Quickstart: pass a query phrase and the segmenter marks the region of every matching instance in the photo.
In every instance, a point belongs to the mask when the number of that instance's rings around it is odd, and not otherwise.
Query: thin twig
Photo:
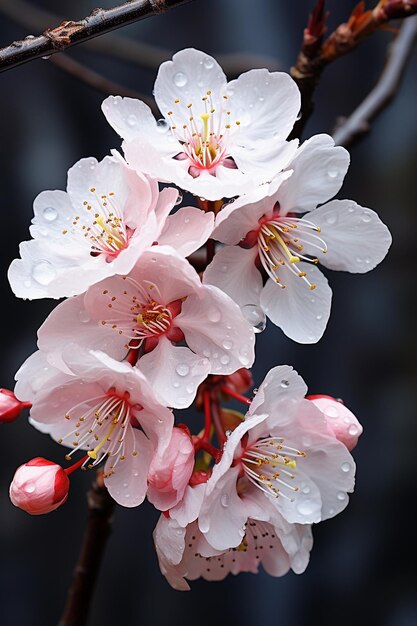
[[[156,46],[117,34],[112,33],[104,37],[100,37],[86,41],[84,47],[101,54],[122,60],[144,68],[156,71],[161,63],[172,57],[172,50]],[[34,6],[25,0],[0,0],[0,12],[8,17],[26,29],[39,32],[45,29],[47,25],[62,22],[62,17]],[[249,69],[266,67],[273,72],[282,68],[281,64],[275,59],[269,56],[257,54],[251,54],[244,52],[238,52],[220,55],[216,57],[228,77],[233,78]]]
[[[58,626],[86,626],[90,607],[98,574],[106,543],[112,528],[112,521],[115,504],[104,485],[101,475],[98,475],[87,495],[88,507],[88,519],[79,559],[74,571],[72,586],[69,591],[65,608]]]
[[[192,0],[130,0],[130,1],[110,9],[96,9],[87,17],[79,21],[65,21],[57,27],[47,30],[41,35],[36,37],[30,36],[23,40],[14,42],[8,46],[0,50],[0,71],[4,71],[36,58],[47,57],[70,47],[86,41],[118,28],[157,14],[179,5],[184,4]]]
[[[98,91],[108,95],[111,94],[126,97],[138,98],[142,100],[156,112],[157,111],[154,99],[147,96],[127,87],[121,85],[104,77],[100,74],[75,60],[66,54],[55,55],[50,58],[50,62],[70,75],[74,77]]]
[[[340,25],[332,32],[326,40],[322,41],[327,14],[325,13],[323,0],[317,0],[316,9],[310,17],[308,25],[304,32],[302,47],[297,59],[296,65],[291,70],[291,75],[297,83],[302,95],[301,118],[294,128],[291,138],[300,137],[306,123],[312,113],[314,93],[325,68],[336,59],[352,51],[373,33],[383,29],[387,29],[388,22],[394,19],[409,17],[417,12],[417,0],[380,0],[373,9],[366,10],[364,2],[360,2],[356,5],[347,22]]]
[[[337,127],[333,135],[336,144],[348,147],[369,132],[371,123],[387,106],[397,93],[404,75],[408,62],[417,40],[417,15],[404,22],[397,37],[391,45],[389,49],[387,62],[377,84],[354,112]]]

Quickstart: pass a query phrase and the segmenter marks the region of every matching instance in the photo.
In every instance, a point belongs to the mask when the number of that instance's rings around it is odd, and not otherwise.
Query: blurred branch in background
[[[32,35],[28,36],[23,40],[14,42],[8,46],[0,50],[0,71],[5,71],[36,58],[47,57],[70,47],[91,39],[115,29],[163,12],[169,9],[191,1],[192,0],[133,0],[107,10],[101,9],[96,9],[87,17],[79,21],[63,21],[59,26],[45,30],[43,34],[37,37]]]
[[[98,473],[96,480],[91,487],[87,495],[88,509],[88,518],[82,546],[78,562],[74,570],[72,586],[69,591],[65,608],[58,626],[86,626],[88,622],[88,616],[92,598],[106,543],[112,529],[112,523],[115,506],[115,502],[109,494],[104,484],[102,474]]]
[[[389,48],[387,62],[377,84],[354,112],[348,118],[340,120],[333,135],[336,144],[348,147],[369,132],[371,123],[379,113],[387,107],[398,91],[409,59],[417,41],[417,15],[403,22],[403,24],[399,34]]]
[[[380,30],[387,30],[389,21],[396,19],[409,17],[417,12],[417,0],[380,0],[372,10],[365,10],[365,2],[359,2],[352,12],[347,22],[340,25],[331,33],[327,39],[323,41],[328,14],[325,10],[325,0],[317,0],[315,8],[310,17],[303,35],[303,43],[296,64],[290,71],[300,90],[302,99],[300,120],[295,125],[291,138],[300,137],[305,125],[313,111],[314,105],[314,94],[324,69],[334,60],[350,52],[355,48],[371,34]]]
[[[84,41],[84,48],[114,58],[148,69],[156,72],[161,63],[172,57],[172,51],[117,34],[112,33],[104,37],[100,37]],[[36,7],[25,0],[0,0],[0,12],[26,29],[33,31],[43,31],[48,25],[63,22],[63,17]],[[229,78],[233,78],[250,69],[266,67],[273,72],[282,68],[281,64],[271,56],[241,52],[230,54],[217,55],[217,59]]]

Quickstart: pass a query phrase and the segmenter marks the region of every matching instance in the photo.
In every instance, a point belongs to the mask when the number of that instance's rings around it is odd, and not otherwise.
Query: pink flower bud
[[[321,410],[326,420],[329,432],[333,435],[351,451],[356,446],[359,436],[363,433],[363,428],[357,419],[349,409],[341,401],[329,396],[323,395],[313,395],[306,398],[310,400]]]
[[[37,457],[20,466],[17,470],[9,489],[10,498],[13,504],[32,515],[39,515],[51,512],[57,508],[67,500],[70,481],[67,475],[63,469],[58,465],[41,457]]]
[[[25,408],[30,408],[31,404],[27,402],[22,402],[17,399],[15,395],[12,391],[6,389],[0,388],[0,423],[6,423],[11,422],[18,418],[21,412]]]
[[[169,445],[162,455],[156,454],[152,460],[148,475],[148,498],[154,505],[158,509],[163,511],[171,508],[177,504],[183,496],[186,487],[188,483],[194,467],[194,447],[190,435],[182,428],[174,427]]]

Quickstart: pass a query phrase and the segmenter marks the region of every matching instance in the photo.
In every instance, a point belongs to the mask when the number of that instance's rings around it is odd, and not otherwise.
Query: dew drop
[[[178,381],[174,381],[172,384],[172,385],[174,388],[178,388],[180,387],[180,383]]]
[[[24,490],[25,492],[30,494],[34,492],[35,490],[35,484],[32,482],[27,482],[24,487]]]
[[[209,58],[207,58],[204,62],[204,67],[207,69],[211,69],[212,67],[213,69],[214,63],[213,59]]]
[[[327,173],[328,173],[329,178],[336,178],[338,176],[339,172],[339,170],[335,168],[330,168]]]
[[[137,119],[135,115],[131,114],[132,115],[129,115],[127,119],[127,123],[130,127],[134,127],[136,125],[137,121]]]
[[[316,317],[316,318],[319,322],[323,317],[323,315],[321,314],[317,314]]]
[[[243,354],[239,356],[239,360],[243,366],[247,366],[249,364],[250,360],[247,354]]]
[[[346,462],[344,462],[341,466],[341,468],[344,473],[348,473],[351,469],[351,467],[350,463]]]
[[[338,219],[338,217],[336,213],[331,213],[326,216],[326,222],[331,225],[333,225],[337,223]]]
[[[357,263],[361,264],[363,261],[363,259],[362,258],[358,256],[359,257],[355,257],[357,258],[355,259]]]
[[[262,308],[254,304],[247,304],[242,307],[242,313],[244,317],[252,326],[255,333],[259,333],[266,329],[266,317],[264,312]]]
[[[220,358],[220,363],[224,365],[225,365],[229,364],[230,360],[229,356],[225,355],[222,355]]]
[[[42,213],[43,217],[47,222],[51,222],[55,220],[58,216],[58,214],[57,210],[53,207],[45,207]]]
[[[24,285],[26,288],[30,288],[32,284],[32,283],[29,279],[25,279],[27,280],[24,280]]]
[[[352,424],[348,429],[348,433],[352,436],[356,436],[358,433],[358,429],[356,425]]]
[[[225,340],[222,345],[224,349],[229,350],[233,347],[233,342],[230,340]]]
[[[332,405],[329,406],[324,409],[324,411],[325,415],[331,418],[338,418],[339,416],[339,412],[337,408]]]
[[[183,87],[187,84],[188,80],[187,76],[183,73],[179,72],[174,75],[173,80],[174,84],[178,87]]]
[[[138,477],[139,476],[139,472],[138,471],[134,471],[133,474],[134,477]]]
[[[310,499],[304,499],[306,500],[301,500],[298,502],[296,507],[298,512],[302,515],[311,515],[311,514],[314,510],[314,501]]]
[[[228,438],[232,433],[233,432],[229,429],[225,431],[225,434]]]
[[[87,310],[83,309],[78,312],[78,320],[84,323],[88,323],[89,322],[91,318],[90,315]]]
[[[130,494],[129,493],[125,493],[124,496],[127,500],[128,499],[130,498]]]
[[[280,381],[282,382],[280,383],[282,388],[288,388],[290,384],[288,380],[284,379]]]
[[[302,493],[306,494],[310,493],[310,487],[308,485],[304,485],[303,487],[302,485],[301,491],[302,489]]]
[[[222,506],[225,508],[226,508],[229,506],[230,500],[229,496],[227,493],[223,493],[220,500]]]
[[[32,276],[40,285],[47,286],[56,276],[56,270],[50,262],[46,260],[41,260],[34,264],[32,271]]]
[[[191,383],[186,386],[186,391],[190,394],[194,393],[195,389],[195,385]]]
[[[222,273],[226,273],[228,270],[228,266],[226,265],[222,265],[221,268],[220,267]]]
[[[221,311],[216,308],[211,308],[210,310],[209,308],[207,315],[209,320],[214,323],[219,322],[221,318]]]
[[[123,488],[127,488],[128,487],[128,483],[126,482],[123,483]]]
[[[180,205],[183,200],[183,197],[181,193],[178,193],[178,196],[176,201],[175,202],[175,206]],[[189,217],[188,220],[189,222]]]
[[[188,365],[184,363],[182,364],[178,364],[176,367],[176,371],[179,376],[184,377],[188,375],[190,371],[190,369]]]
[[[207,533],[210,527],[208,518],[204,516],[200,516],[199,521],[199,527],[201,531],[203,534]]]
[[[157,122],[156,127],[157,125],[157,131],[162,134],[166,132],[169,128],[169,124],[167,122],[164,118],[160,118]]]
[[[344,501],[346,498],[346,494],[344,492],[340,491],[337,494],[337,499],[340,501]]]
[[[261,95],[258,99],[260,102],[264,102],[265,100],[266,99],[262,96]]]
[[[370,213],[368,212],[363,212],[362,217],[362,221],[366,223],[369,223],[372,219],[372,217]]]

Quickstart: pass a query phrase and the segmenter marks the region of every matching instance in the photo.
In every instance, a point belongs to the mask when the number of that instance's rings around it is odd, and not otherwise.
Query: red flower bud
[[[32,515],[39,515],[51,512],[56,509],[65,502],[68,496],[69,486],[70,483],[67,475],[60,465],[56,464],[41,457],[37,457],[20,466],[17,470],[11,483],[9,492],[12,503],[17,507]]]
[[[6,389],[0,388],[0,423],[6,423],[11,422],[17,419],[24,408],[30,408],[31,404],[27,402],[22,402],[17,399],[15,395],[12,391]]]

